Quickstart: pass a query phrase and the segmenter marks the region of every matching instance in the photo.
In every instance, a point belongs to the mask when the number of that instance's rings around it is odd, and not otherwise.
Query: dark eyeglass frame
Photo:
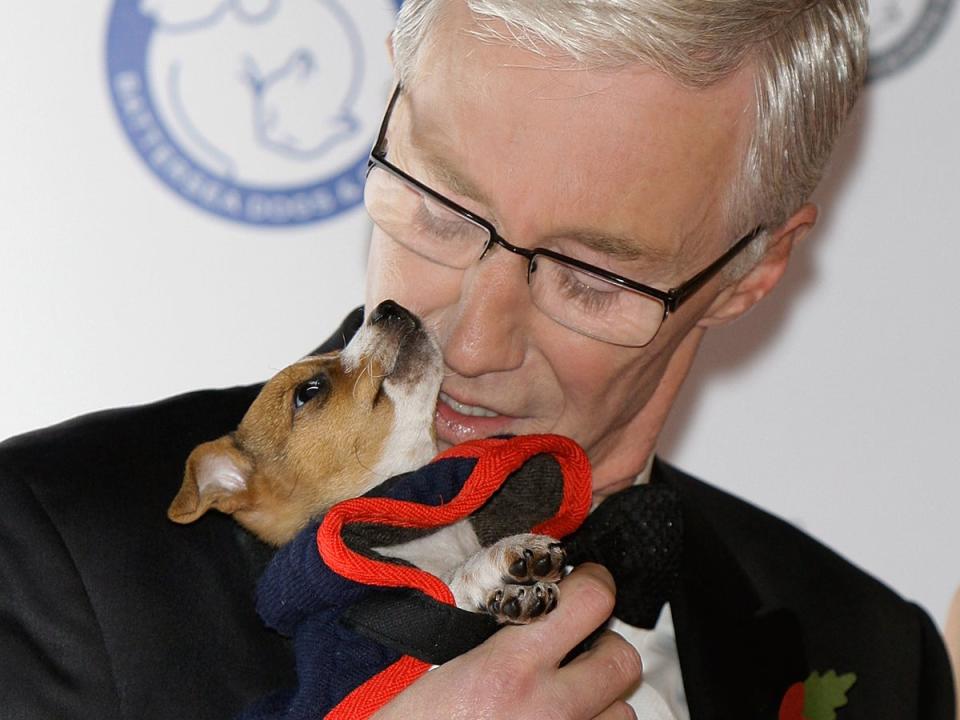
[[[402,85],[397,84],[390,99],[381,124],[376,142],[368,158],[367,175],[375,167],[380,167],[429,196],[443,206],[486,230],[489,238],[477,261],[481,260],[494,244],[523,257],[528,261],[527,278],[529,284],[531,272],[535,269],[534,259],[538,256],[544,256],[586,272],[618,286],[650,297],[660,302],[664,309],[661,323],[727,265],[761,234],[762,226],[758,226],[741,238],[716,260],[687,280],[674,288],[664,291],[624,277],[610,271],[548,249],[537,247],[530,249],[515,246],[502,237],[491,222],[469,210],[413,177],[386,159],[386,134],[390,118],[402,90]]]

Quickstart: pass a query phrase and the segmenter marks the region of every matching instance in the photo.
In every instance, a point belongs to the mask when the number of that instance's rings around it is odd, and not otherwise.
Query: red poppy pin
[[[836,710],[847,705],[847,692],[857,680],[855,673],[848,673],[840,676],[832,669],[823,674],[813,671],[804,682],[798,682],[789,687],[781,702],[777,720],[836,720]]]

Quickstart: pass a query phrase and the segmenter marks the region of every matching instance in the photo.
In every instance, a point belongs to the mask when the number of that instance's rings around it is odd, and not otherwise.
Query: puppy
[[[307,357],[279,372],[261,390],[235,432],[197,447],[188,457],[182,487],[167,510],[170,520],[190,524],[212,508],[233,516],[241,525],[269,544],[282,546],[335,503],[364,493],[396,474],[412,471],[429,462],[437,452],[433,420],[443,371],[443,358],[435,340],[414,315],[389,299],[378,305],[343,352]],[[566,560],[561,545],[550,537],[531,534],[513,535],[483,548],[468,521],[462,521],[425,537],[396,546],[375,549],[382,554],[408,561],[446,581],[461,609],[488,613],[501,622],[524,623],[553,609],[557,600],[557,586]]]

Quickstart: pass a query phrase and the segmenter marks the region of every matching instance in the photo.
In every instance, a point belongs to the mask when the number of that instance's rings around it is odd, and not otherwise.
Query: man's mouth
[[[473,439],[485,437],[505,432],[506,426],[516,418],[507,415],[503,415],[484,407],[463,403],[440,391],[435,423],[439,442],[451,445]]]
[[[439,396],[441,400],[458,413],[463,415],[481,417],[497,417],[498,414],[489,409],[478,406],[467,405],[456,400],[444,392],[440,392]]]

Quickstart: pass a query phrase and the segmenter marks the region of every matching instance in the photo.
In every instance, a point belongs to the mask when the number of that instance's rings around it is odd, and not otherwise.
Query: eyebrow
[[[571,229],[554,232],[542,239],[541,244],[549,244],[549,240],[570,240],[588,249],[608,255],[619,260],[628,262],[642,260],[663,264],[675,262],[674,254],[634,238],[595,230]],[[444,156],[416,145],[411,138],[411,144],[415,146],[423,163],[432,177],[458,195],[466,197],[488,208],[493,207],[487,195],[467,176],[459,172]]]
[[[487,207],[492,207],[492,203],[486,193],[470,178],[465,174],[459,171],[444,155],[426,147],[417,140],[415,133],[411,131],[409,140],[411,145],[417,152],[418,156],[426,167],[432,178],[449,188],[456,194],[466,197]]]
[[[571,240],[587,248],[623,261],[632,261],[643,260],[661,264],[671,263],[675,261],[674,253],[654,247],[635,238],[587,230],[572,230],[551,233],[551,238]]]

